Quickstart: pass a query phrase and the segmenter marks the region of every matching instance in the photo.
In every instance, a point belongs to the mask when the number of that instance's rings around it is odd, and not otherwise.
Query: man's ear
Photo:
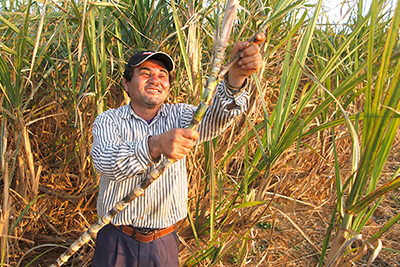
[[[128,83],[126,79],[124,77],[123,80],[123,87],[126,92],[128,92]]]
[[[123,86],[124,90],[128,95],[130,98],[130,94],[128,88],[128,82],[125,77],[124,79],[123,77],[123,81],[121,82],[123,82]]]

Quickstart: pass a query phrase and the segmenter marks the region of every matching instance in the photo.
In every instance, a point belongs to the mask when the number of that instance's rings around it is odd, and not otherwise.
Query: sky
[[[329,20],[331,23],[335,23],[339,22],[341,18],[346,15],[346,13],[349,9],[350,8],[358,4],[359,0],[323,0],[323,6],[325,7],[324,10],[328,12],[327,13]],[[364,6],[363,15],[364,15],[368,12],[372,2],[372,0],[363,0],[364,4]],[[385,8],[387,9],[391,6],[394,8],[395,3],[396,5],[396,0],[388,0],[389,6]],[[309,3],[311,4],[315,4],[318,0],[310,0]],[[345,4],[342,3],[345,2]]]

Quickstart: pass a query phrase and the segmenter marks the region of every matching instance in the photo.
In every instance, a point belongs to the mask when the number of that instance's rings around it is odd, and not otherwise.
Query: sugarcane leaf
[[[251,202],[247,202],[234,206],[234,208],[243,208],[256,206],[268,203],[271,201],[249,201]]]
[[[13,232],[16,227],[28,212],[29,210],[36,201],[40,198],[45,196],[47,195],[43,194],[37,196],[26,205],[24,209],[18,217],[13,225],[11,229],[11,234],[13,234]]]
[[[399,115],[400,115],[400,111],[395,109],[394,108],[383,105],[381,106],[384,108],[386,108],[394,112]]]
[[[374,238],[370,240],[369,239],[368,244],[373,248],[373,252],[372,254],[369,258],[367,263],[367,267],[371,266],[371,265],[378,256],[380,252],[381,251],[383,246],[382,247],[382,242],[381,240],[377,238]],[[376,247],[374,248],[372,244],[369,243],[374,243],[372,242],[377,243]]]
[[[347,208],[347,210],[350,214],[354,214],[357,213],[362,210],[366,207],[373,201],[383,195],[395,189],[400,188],[400,176],[395,179],[387,183],[378,189],[372,192],[362,199],[355,204]]]
[[[194,84],[192,79],[192,75],[190,65],[189,58],[187,54],[186,43],[186,42],[182,33],[181,25],[180,24],[179,17],[177,13],[175,0],[171,0],[171,7],[172,5],[174,23],[179,42],[180,50],[181,51],[187,73],[187,77],[189,81],[190,87],[190,91],[193,92],[194,90]]]
[[[374,238],[379,238],[390,229],[391,229],[392,226],[400,220],[400,211],[396,216],[392,217],[380,230],[371,237],[371,239]]]

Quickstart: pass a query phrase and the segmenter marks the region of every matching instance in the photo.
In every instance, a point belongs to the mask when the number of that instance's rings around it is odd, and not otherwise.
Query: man
[[[124,88],[131,100],[130,104],[117,109],[111,109],[99,115],[93,125],[93,144],[91,152],[95,168],[101,175],[97,209],[100,217],[105,214],[140,182],[138,178],[141,174],[154,168],[162,157],[179,160],[169,168],[152,184],[147,188],[143,196],[136,199],[112,219],[112,223],[101,229],[97,236],[96,247],[92,263],[93,267],[130,266],[155,266],[178,267],[178,242],[175,224],[187,216],[187,178],[185,157],[196,143],[211,139],[225,130],[236,116],[243,112],[247,107],[248,95],[244,88],[247,84],[247,77],[260,69],[262,60],[259,50],[259,44],[265,40],[265,34],[259,34],[253,44],[238,42],[232,50],[232,56],[242,50],[240,60],[232,67],[218,87],[211,106],[207,110],[197,131],[187,128],[197,107],[185,104],[168,105],[164,103],[168,95],[174,66],[173,60],[166,53],[147,51],[138,53],[132,56],[126,67],[123,79]]]

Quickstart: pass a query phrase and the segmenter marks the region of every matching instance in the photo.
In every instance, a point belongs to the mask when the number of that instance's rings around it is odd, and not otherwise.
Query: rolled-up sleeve
[[[212,104],[207,109],[198,128],[200,135],[199,139],[196,142],[199,143],[212,139],[222,133],[233,121],[236,117],[247,110],[249,101],[249,96],[247,91],[245,90],[247,86],[247,80],[242,88],[235,90],[230,89],[226,86],[224,81],[220,82],[217,87],[216,92],[212,100]],[[191,116],[183,114],[183,128],[187,127],[190,122]],[[228,105],[232,104],[235,103],[237,107],[228,109]]]

